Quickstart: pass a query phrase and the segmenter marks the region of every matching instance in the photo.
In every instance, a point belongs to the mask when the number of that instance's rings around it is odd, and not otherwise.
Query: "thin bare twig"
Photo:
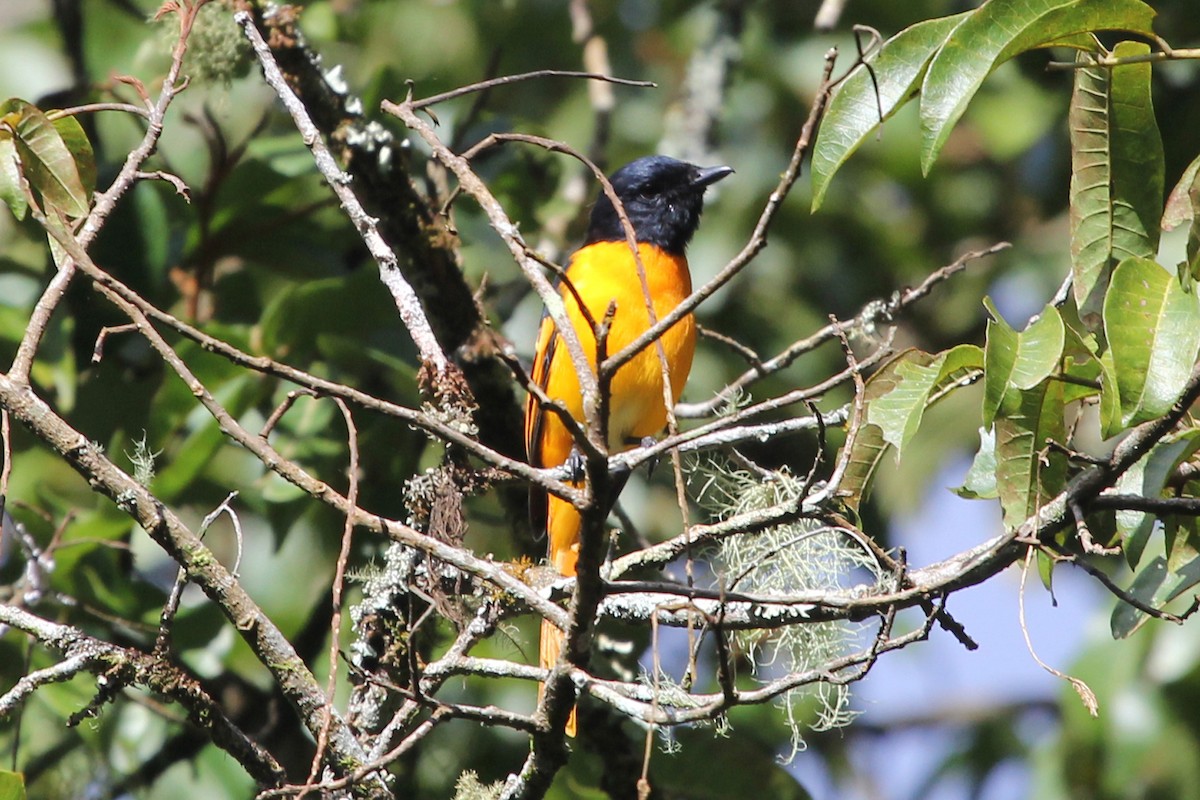
[[[97,336],[94,346],[90,362],[94,365],[100,363],[103,358],[103,352],[107,339],[111,335],[137,331],[137,326],[131,323],[112,326],[106,326],[102,328]]]
[[[46,111],[46,117],[52,121],[69,116],[75,116],[85,113],[93,113],[103,111],[116,111],[134,114],[142,117],[148,120],[152,119],[152,108],[128,103],[110,102],[99,102]]]
[[[300,397],[307,397],[314,398],[318,396],[316,392],[310,389],[290,390],[285,398],[272,412],[264,424],[258,435],[264,439],[268,439],[271,433],[282,418]]]
[[[83,654],[76,654],[52,666],[30,672],[22,676],[13,688],[0,697],[0,719],[6,719],[16,712],[33,693],[40,687],[69,680],[88,667],[88,657]]]
[[[1108,54],[1103,55],[1091,54],[1087,60],[1067,62],[1049,61],[1046,66],[1047,70],[1058,71],[1071,71],[1086,68],[1102,67],[1111,69],[1118,66],[1143,63],[1155,63],[1167,61],[1200,59],[1200,48],[1170,48],[1163,39],[1158,39],[1159,46],[1163,48],[1158,51],[1142,55],[1119,57]]]
[[[929,295],[935,287],[964,270],[970,262],[1002,251],[1012,246],[1006,242],[1000,242],[985,248],[965,253],[953,262],[933,271],[915,287],[900,290],[886,300],[875,300],[867,303],[853,319],[832,322],[808,336],[794,342],[774,357],[755,365],[725,386],[713,397],[704,402],[678,405],[675,412],[681,417],[702,417],[711,415],[756,381],[787,368],[801,356],[838,337],[840,333],[869,330],[881,323],[890,323],[902,312]]]
[[[1025,608],[1025,592],[1028,573],[1036,552],[1035,548],[1028,547],[1022,568],[1018,597],[1019,621],[1027,650],[1036,663],[1046,672],[1068,682],[1077,693],[1087,711],[1093,718],[1098,717],[1099,704],[1095,694],[1086,682],[1052,667],[1040,658],[1035,649],[1026,623]]]
[[[418,100],[413,101],[410,106],[414,111],[471,93],[483,91],[496,87],[533,79],[548,77],[561,77],[585,79],[641,88],[656,88],[657,84],[650,81],[625,79],[591,72],[546,69],[500,77],[479,82]]]

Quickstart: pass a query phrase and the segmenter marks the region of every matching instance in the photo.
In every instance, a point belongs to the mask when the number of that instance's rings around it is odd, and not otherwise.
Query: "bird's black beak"
[[[706,187],[721,180],[729,175],[734,173],[734,169],[728,166],[714,166],[716,167],[701,168],[693,181],[693,187]]]

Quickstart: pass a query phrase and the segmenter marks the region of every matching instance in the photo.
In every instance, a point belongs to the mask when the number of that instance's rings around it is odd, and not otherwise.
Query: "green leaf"
[[[935,355],[909,350],[909,357],[896,363],[896,384],[887,392],[867,404],[866,420],[881,429],[885,442],[895,448],[898,460],[903,449],[916,433],[926,408],[939,397],[939,393],[950,388],[958,381],[983,369],[983,351],[975,345],[962,345]]]
[[[1168,568],[1172,572],[1178,572],[1188,564],[1200,558],[1200,520],[1191,515],[1171,515],[1163,518],[1165,546]]]
[[[52,123],[75,162],[88,204],[95,190],[97,177],[95,157],[91,143],[81,125],[74,116],[64,116],[53,119]]]
[[[1179,396],[1195,363],[1200,344],[1200,305],[1196,296],[1185,292],[1178,281],[1154,261],[1131,257],[1122,262],[1114,271],[1104,306],[1104,325],[1112,355],[1112,366],[1121,409],[1121,425],[1125,427],[1165,414]]]
[[[1060,492],[1066,483],[1066,462],[1064,454],[1047,448],[1047,440],[1065,442],[1063,383],[1057,381],[1044,381],[1032,389],[1009,389],[1005,394],[995,419],[996,455],[996,482],[1006,525],[1010,530],[1018,526]]]
[[[1168,571],[1178,579],[1167,594],[1163,604],[1169,603],[1200,583],[1200,558],[1191,561],[1179,569],[1171,569],[1168,561]]]
[[[165,502],[173,502],[191,487],[229,440],[215,419],[203,415],[180,443],[176,452],[168,451],[152,485],[155,495]],[[219,402],[237,419],[246,413],[260,397],[264,386],[245,373],[210,388]],[[186,352],[189,348],[180,348]]]
[[[1058,310],[1063,321],[1066,335],[1061,369],[1064,379],[1064,401],[1068,403],[1101,394],[1101,379],[1103,372],[1098,337],[1087,329],[1079,318],[1074,302],[1069,298]]]
[[[1158,555],[1137,574],[1127,592],[1134,598],[1154,608],[1162,602],[1155,599],[1168,575],[1166,560]],[[1114,639],[1126,638],[1146,622],[1147,616],[1133,606],[1119,600],[1110,618],[1110,631]]]
[[[1197,179],[1200,175],[1200,156],[1197,156],[1187,167],[1170,194],[1166,202],[1161,223],[1162,229],[1169,231],[1174,229],[1184,222],[1193,221],[1200,212],[1200,205],[1195,194]]]
[[[1073,290],[1083,321],[1093,330],[1099,327],[1102,307],[1113,266],[1128,257],[1153,257],[1158,246],[1164,168],[1162,139],[1155,120],[1151,96],[1151,64],[1147,63],[1108,67],[1077,68],[1069,118],[1072,149],[1071,209]],[[1112,54],[1120,59],[1149,53],[1149,45],[1123,41]],[[1088,53],[1080,53],[1076,60],[1087,64],[1093,57]]]
[[[56,126],[36,107],[22,100],[12,99],[0,106],[0,116],[13,135],[13,142],[25,176],[32,188],[40,194],[46,203],[57,208],[69,217],[80,217],[87,214],[90,206],[90,193],[85,186],[80,170],[71,151]]]
[[[943,392],[981,360],[978,347],[961,346],[937,355],[911,349],[898,353],[867,380],[865,390],[866,416],[852,444],[848,465],[841,487],[847,492],[846,505],[856,511],[866,496],[876,469],[891,445],[886,436],[903,445],[915,430],[927,405],[946,396]],[[927,391],[920,388],[930,375],[940,376]],[[887,425],[888,433],[879,423],[872,420],[873,415]],[[882,401],[883,411],[873,411],[873,406]],[[886,400],[893,392],[900,392],[897,398]],[[909,381],[910,387],[900,388]]]
[[[1006,395],[1012,391],[1032,389],[1058,370],[1066,342],[1066,330],[1058,310],[1048,305],[1037,319],[1028,325],[1025,331],[1018,333],[1003,319],[989,300],[984,301],[993,318],[988,322],[986,335],[983,422],[986,427],[992,424]]]
[[[1187,168],[1167,199],[1161,225],[1164,230],[1172,230],[1184,221],[1190,221],[1187,245],[1187,260],[1179,265],[1179,277],[1185,289],[1190,290],[1192,284],[1200,279],[1200,157],[1196,157]]]
[[[25,800],[26,796],[24,776],[20,773],[0,769],[0,800]]]
[[[1120,397],[1112,349],[1108,349],[1100,357],[1102,387],[1100,405],[1100,416],[1101,430],[1105,438],[1116,436],[1124,430],[1121,420],[1121,410]]]
[[[5,131],[0,128],[0,199],[6,203],[15,217],[19,220],[23,219],[28,211],[28,200],[25,194],[21,179],[21,175],[15,143],[11,136],[5,136]]]
[[[1165,559],[1159,556],[1149,563],[1135,578],[1127,593],[1153,608],[1160,609],[1200,583],[1200,558],[1192,560],[1178,570],[1172,570]],[[1124,602],[1119,601],[1110,620],[1111,633],[1115,639],[1125,638],[1142,626],[1149,617],[1143,612]]]
[[[993,429],[980,428],[980,445],[961,487],[952,490],[964,499],[995,499],[999,496],[996,481],[996,460],[995,433]]]
[[[1039,548],[1036,552],[1036,562],[1039,575],[1045,589],[1053,595],[1053,574],[1057,561],[1048,554],[1043,548]]]
[[[1156,498],[1161,496],[1169,478],[1179,464],[1190,457],[1200,446],[1200,429],[1192,429],[1181,433],[1169,435],[1154,445],[1151,450],[1121,475],[1114,486],[1114,491],[1121,494],[1134,494],[1150,498]],[[1115,515],[1118,534],[1121,538],[1126,559],[1131,567],[1135,569],[1140,560],[1147,541],[1153,529],[1156,516],[1149,513],[1131,510],[1118,510]]]
[[[915,95],[928,63],[954,28],[967,16],[967,12],[951,16],[920,22],[902,31],[884,43],[869,64],[856,67],[839,86],[831,98],[822,120],[812,157],[813,188],[812,211],[819,209],[834,174],[880,125]]]
[[[1028,50],[1053,44],[1077,44],[1077,34],[1100,30],[1125,30],[1150,35],[1154,10],[1139,0],[990,0],[974,12],[954,30],[928,67],[921,91],[922,151],[922,169],[927,174],[949,136],[951,130],[989,73],[1006,60]]]

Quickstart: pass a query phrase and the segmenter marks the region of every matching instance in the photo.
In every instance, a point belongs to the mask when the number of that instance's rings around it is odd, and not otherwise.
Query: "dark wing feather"
[[[542,317],[530,380],[544,391],[547,387],[550,369],[559,340],[549,313],[544,311]],[[525,415],[525,439],[528,461],[535,467],[545,466],[542,461],[543,428],[546,412],[531,392],[527,399]],[[529,499],[529,511],[531,526],[536,537],[544,537],[547,523],[547,493],[538,487],[531,485]]]

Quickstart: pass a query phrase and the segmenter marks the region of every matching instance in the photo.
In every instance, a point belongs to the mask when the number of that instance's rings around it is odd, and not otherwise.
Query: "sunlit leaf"
[[[885,441],[895,449],[898,459],[903,449],[916,433],[926,409],[938,394],[972,373],[978,374],[983,366],[983,351],[974,345],[961,345],[936,355],[910,350],[909,357],[895,364],[896,384],[888,391],[872,400],[867,407],[867,421],[881,429]]]
[[[1200,279],[1200,157],[1196,157],[1188,167],[1168,197],[1161,224],[1163,230],[1172,230],[1183,222],[1190,221],[1187,245],[1187,260],[1179,265],[1179,277],[1185,288],[1190,290],[1192,284]]]
[[[82,127],[74,116],[65,116],[54,119],[52,123],[75,162],[84,191],[84,195],[89,201],[96,188],[97,179],[95,157],[91,143]]]
[[[1101,431],[1105,437],[1111,437],[1116,435],[1122,430],[1120,397],[1112,349],[1108,349],[1100,357],[1102,387],[1100,405],[1100,415]]]
[[[955,29],[929,65],[921,90],[922,169],[928,173],[956,123],[988,74],[1000,64],[1024,51],[1053,44],[1074,43],[1078,34],[1101,30],[1126,30],[1150,35],[1154,10],[1138,0],[991,0],[975,11]]]
[[[4,131],[0,131],[0,200],[6,204],[17,219],[23,219],[28,211],[28,202],[22,185],[20,168],[15,144],[11,136],[6,136]]]
[[[998,497],[998,491],[996,483],[996,454],[994,430],[980,428],[980,446],[965,477],[963,485],[953,490],[958,495],[967,499],[994,499]]]
[[[902,447],[911,438],[929,404],[944,397],[948,388],[980,366],[980,350],[972,346],[961,346],[937,355],[911,349],[901,352],[877,371],[866,383],[865,399],[867,411],[853,444],[842,486],[847,495],[845,502],[852,509],[857,510],[869,491],[871,481],[879,464],[894,442]],[[874,409],[875,403],[883,403],[879,410]]]
[[[1083,320],[1092,330],[1099,327],[1103,301],[1113,266],[1128,257],[1153,257],[1158,245],[1164,169],[1162,141],[1154,115],[1151,94],[1151,64],[1142,62],[1113,68],[1087,67],[1077,69],[1069,119],[1072,149],[1072,175],[1070,199],[1072,230],[1073,290]],[[1112,54],[1120,59],[1149,53],[1148,45],[1123,41]],[[1080,52],[1077,60],[1089,64],[1092,54]]]
[[[1121,410],[1121,424],[1126,426],[1163,415],[1179,396],[1195,363],[1200,344],[1200,301],[1195,295],[1184,292],[1178,280],[1155,262],[1147,259],[1131,258],[1122,262],[1114,271],[1104,306],[1104,327],[1113,356],[1112,364]]]
[[[834,174],[880,125],[915,95],[928,63],[949,34],[968,14],[961,14],[920,22],[902,31],[884,43],[870,63],[870,70],[860,64],[837,88],[825,112],[813,151],[812,163],[813,183],[813,212],[819,208]]]
[[[26,796],[24,776],[20,773],[0,769],[0,800],[25,800]]]
[[[57,208],[69,217],[81,217],[88,213],[91,197],[71,150],[56,126],[36,107],[22,100],[12,99],[0,106],[0,114],[8,123],[13,134],[13,142],[25,176],[33,189],[41,195],[45,202]]]
[[[1172,230],[1185,222],[1194,221],[1200,210],[1200,206],[1195,195],[1195,188],[1200,172],[1200,156],[1197,156],[1184,171],[1166,201],[1161,222],[1162,230]]]
[[[996,456],[996,482],[1007,528],[1015,528],[1040,509],[1042,505],[1061,491],[1066,481],[1066,460],[1063,454],[1048,447],[1047,441],[1065,442],[1066,436],[1064,416],[1063,384],[1058,381],[1044,381],[1033,389],[1008,389],[995,418]]]
[[[1168,569],[1173,572],[1178,572],[1188,564],[1200,558],[1200,519],[1189,515],[1171,515],[1164,518],[1164,538]]]
[[[983,419],[984,426],[991,425],[1007,393],[1016,390],[1031,389],[1045,380],[1058,369],[1066,341],[1065,327],[1059,312],[1052,306],[1047,306],[1038,318],[1019,333],[1008,324],[989,301],[984,301],[994,319],[988,321],[986,338]]]

